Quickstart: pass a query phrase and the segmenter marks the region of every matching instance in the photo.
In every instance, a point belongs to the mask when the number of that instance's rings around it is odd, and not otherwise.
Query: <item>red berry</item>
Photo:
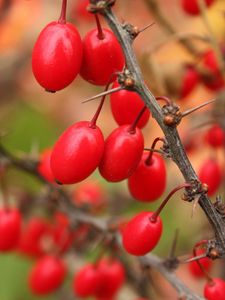
[[[106,85],[114,80],[116,76],[112,76],[114,73],[122,70],[124,66],[124,58],[122,50],[120,45],[117,40],[115,36],[110,30],[106,29],[102,29],[104,37],[102,40],[98,36],[98,30],[94,29],[87,33],[83,41],[83,57],[81,69],[80,73],[83,78],[93,84],[98,85]]]
[[[219,69],[219,65],[214,51],[210,49],[203,55],[203,64],[206,69],[210,72],[210,76],[204,76],[202,79],[205,86],[211,90],[216,91],[221,89],[224,87],[225,83],[221,73]]]
[[[45,27],[41,32],[35,44],[32,55],[32,67],[34,76],[41,86],[43,86],[46,90],[54,92],[62,89],[69,85],[75,78],[79,72],[82,60],[82,44],[80,36],[75,26],[69,23],[52,22]]]
[[[141,160],[137,168],[134,172],[128,179],[128,184],[129,190],[132,196],[136,199],[140,201],[153,201],[159,198],[163,193],[165,189],[166,185],[166,170],[164,160],[159,155],[154,153],[152,156],[151,162],[147,164],[147,160],[149,156],[149,152],[144,152],[142,156]]]
[[[184,11],[189,14],[192,15],[199,15],[200,13],[200,9],[199,5],[198,0],[182,0],[181,4]],[[205,3],[207,7],[211,6],[213,4],[214,0],[205,0]]]
[[[205,274],[201,269],[196,261],[193,261],[188,264],[188,266],[189,270],[192,275],[197,278],[205,278]],[[199,260],[200,264],[201,264],[205,271],[209,272],[211,270],[212,266],[212,260],[207,257],[206,257]],[[197,255],[200,255],[205,253],[206,252],[202,249],[200,249],[197,251]]]
[[[7,251],[15,249],[18,243],[21,231],[21,224],[22,220],[20,212],[16,209],[10,208],[4,208],[0,209],[0,251]]]
[[[119,126],[133,123],[138,114],[144,106],[143,100],[141,98],[137,93],[130,91],[126,90],[122,90],[115,93],[112,93],[110,97],[111,110],[114,118],[117,123]],[[139,121],[137,124],[138,128],[143,128],[147,123],[149,119],[150,115],[150,114],[149,110],[146,110],[143,114]],[[113,88],[115,88],[119,86],[119,85],[116,81],[113,85]]]
[[[45,149],[41,154],[39,163],[37,167],[38,173],[45,179],[49,182],[51,183],[55,183],[54,178],[50,165],[50,159],[52,151],[52,149]]]
[[[78,18],[80,18],[84,20],[85,21],[92,21],[94,20],[93,15],[94,14],[90,13],[87,9],[88,4],[89,6],[90,1],[88,0],[79,0],[75,2],[74,3],[74,7],[72,9],[72,17],[76,20]]]
[[[50,226],[49,225],[46,221],[41,218],[37,217],[33,217],[33,218],[29,220],[27,224],[26,224],[21,236],[19,243],[19,251],[23,253],[24,254],[31,256],[39,256],[44,254],[43,244],[43,240],[45,236],[49,234],[50,230]]]
[[[101,277],[101,284],[96,293],[96,297],[97,296],[101,298],[110,298],[115,295],[124,282],[125,278],[125,273],[124,268],[120,261],[117,260],[109,257],[110,258],[104,258],[99,261],[97,265],[98,271]]]
[[[77,206],[85,208],[86,207],[90,208],[93,211],[98,211],[102,209],[105,205],[106,203],[106,196],[105,192],[102,187],[98,182],[94,181],[88,181],[76,187],[76,188],[73,193],[73,198],[74,202]]]
[[[225,134],[223,130],[219,125],[215,124],[209,129],[205,136],[205,139],[208,144],[212,147],[215,148],[222,147],[224,145],[225,141]]]
[[[45,295],[50,293],[54,291],[61,286],[65,278],[66,273],[66,269],[64,264],[63,261],[56,257],[52,256],[45,256],[38,260],[31,271],[31,272],[29,276],[29,285],[34,294],[41,295]]]
[[[52,226],[51,235],[54,243],[60,253],[64,253],[72,244],[75,238],[73,235],[73,231],[69,228],[70,223],[68,218],[65,214],[57,212],[54,216],[54,223]]]
[[[224,300],[225,298],[225,281],[219,278],[214,278],[212,282],[207,282],[204,288],[204,297],[209,300]]]
[[[81,268],[75,276],[73,282],[73,290],[75,294],[76,295],[80,297],[86,297],[95,295],[101,284],[101,276],[96,265],[92,264],[88,264]]]
[[[198,84],[200,79],[199,76],[199,75],[195,69],[191,66],[187,66],[185,69],[184,75],[182,81],[181,89],[180,90],[180,94],[181,98],[183,98],[190,94],[197,85]]]
[[[141,132],[137,127],[133,133],[130,125],[124,125],[114,130],[108,137],[105,142],[105,147],[102,159],[99,166],[99,170],[102,176],[107,180],[113,182],[117,182],[125,179],[129,177],[133,173],[141,159],[143,151],[144,145],[144,141],[143,136]]]
[[[53,149],[51,157],[51,167],[55,180],[60,183],[65,184],[70,184],[79,182],[83,180],[89,176],[97,167],[102,157],[103,152],[104,148],[104,139],[101,130],[96,125],[91,127],[91,123],[87,121],[81,121],[70,126],[60,137],[56,143]]]
[[[208,186],[208,195],[210,196],[214,194],[218,189],[222,181],[222,174],[220,166],[218,162],[214,159],[208,159],[204,161],[200,168],[199,173],[199,178],[202,183],[206,183]]]
[[[140,256],[147,254],[150,251],[156,246],[161,236],[162,230],[162,222],[159,216],[157,217],[156,222],[152,222],[150,219],[153,214],[152,212],[141,212],[129,221],[125,227],[122,232],[122,242],[124,247],[127,252],[133,255]]]

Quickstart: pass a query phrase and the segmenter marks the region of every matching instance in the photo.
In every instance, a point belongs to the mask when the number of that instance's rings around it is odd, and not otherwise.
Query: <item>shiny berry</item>
[[[205,278],[205,274],[201,269],[197,261],[193,261],[188,264],[188,268],[190,272],[193,276],[193,277],[198,278]],[[209,272],[211,270],[212,266],[212,260],[207,257],[200,259],[199,261],[202,266],[206,272]],[[205,252],[205,250],[201,250],[203,249],[199,250],[198,250],[196,254],[199,255],[204,254]]]
[[[82,42],[79,34],[75,26],[69,23],[53,22],[45,27],[41,32],[34,46],[32,56],[32,67],[33,73],[36,79],[42,87],[49,91],[54,92],[62,89],[69,85],[76,77],[80,70],[82,59]]]
[[[128,187],[131,194],[136,200],[143,201],[153,201],[158,199],[163,193],[165,189],[166,185],[166,170],[164,160],[157,154],[153,153],[150,162],[149,159],[149,152],[144,152],[142,156],[141,160],[137,168],[133,173],[128,179]]]
[[[128,124],[132,124],[140,111],[144,106],[143,100],[141,98],[137,93],[123,89],[123,90],[116,92],[111,94],[110,99],[111,109],[113,116],[115,120],[119,126]],[[149,110],[146,110],[138,122],[137,125],[139,128],[143,128],[147,123],[149,119],[150,115],[150,114]],[[119,85],[116,81],[113,85],[113,88],[115,88],[119,86]]]
[[[216,193],[222,181],[222,172],[219,164],[217,160],[213,159],[206,159],[202,164],[199,171],[199,178],[202,183],[206,183],[208,186],[208,195],[211,196],[215,193]]]
[[[32,217],[25,225],[21,235],[18,248],[19,252],[32,257],[40,256],[44,254],[44,247],[43,243],[46,236],[47,235],[49,234],[50,230],[50,224],[49,224],[43,219],[39,217]]]
[[[60,287],[63,282],[65,278],[66,273],[66,269],[64,264],[63,261],[56,257],[52,256],[48,256],[46,255],[36,262],[36,263],[31,271],[29,275],[29,285],[33,293],[37,295],[45,295],[50,293],[54,291]]]
[[[205,139],[208,144],[212,147],[214,148],[218,148],[224,146],[225,142],[225,133],[224,131],[219,125],[215,124],[208,130],[205,136]]]
[[[96,291],[100,288],[101,282],[101,276],[96,265],[92,264],[87,264],[82,268],[78,271],[74,278],[73,283],[73,288],[74,294],[80,297],[86,297],[93,296],[98,292]]]
[[[104,148],[104,139],[101,131],[96,125],[92,126],[90,122],[86,121],[82,121],[74,124],[67,129],[60,137],[56,143],[53,149],[51,157],[51,167],[54,177],[56,181],[62,184],[71,184],[79,182],[83,180],[89,176],[97,167],[102,157],[103,152]]]
[[[187,14],[194,15],[199,15],[200,13],[200,9],[199,5],[198,0],[180,0],[182,1],[181,4],[183,9]],[[214,1],[215,0],[205,0],[205,5],[208,7],[212,5]]]
[[[112,182],[116,182],[121,181],[129,177],[133,173],[141,159],[143,151],[144,145],[144,140],[141,131],[137,128],[131,130],[131,125],[123,125],[113,131],[108,137],[105,142],[105,147],[102,159],[99,166],[99,170],[102,176],[107,180]]]
[[[204,291],[204,297],[208,300],[224,300],[225,298],[225,281],[219,278],[213,278],[212,282],[209,282],[205,284]]]
[[[0,251],[7,251],[14,250],[18,243],[20,237],[22,220],[20,212],[16,209],[12,208],[1,208],[0,211]]]
[[[87,33],[83,41],[83,57],[81,69],[80,73],[83,78],[93,84],[98,85],[106,85],[114,80],[116,76],[111,75],[115,73],[122,70],[124,66],[124,58],[122,50],[120,45],[117,40],[115,36],[110,30],[106,29],[102,29],[103,36],[101,39],[98,35],[98,30],[94,29]]]
[[[73,200],[77,207],[88,208],[92,211],[96,212],[102,209],[106,204],[106,193],[101,184],[96,181],[90,181],[89,179],[89,181],[82,183],[78,186],[77,185],[75,189],[72,196]]]
[[[123,266],[120,261],[117,260],[109,257],[110,258],[102,258],[97,264],[97,268],[99,273],[101,277],[101,284],[99,288],[95,294],[99,297],[108,297],[110,298],[115,295],[124,282],[125,278],[125,271]]]
[[[194,89],[197,85],[199,83],[200,79],[198,72],[191,66],[187,66],[184,71],[184,73],[180,90],[180,97],[183,98],[184,98],[190,94]]]
[[[216,91],[222,89],[225,85],[225,83],[221,73],[219,69],[219,65],[214,51],[210,49],[203,55],[203,65],[205,68],[205,69],[209,71],[209,75],[205,76],[202,77],[203,84],[208,88],[213,91]]]
[[[82,19],[82,20],[87,22],[94,21],[94,19],[93,14],[88,11],[87,8],[90,3],[90,1],[88,0],[79,0],[75,2],[74,1],[74,6],[72,8],[72,18],[73,16],[74,20],[77,20],[77,18]]]
[[[53,183],[55,182],[54,179],[50,165],[50,159],[52,151],[52,149],[45,149],[41,154],[39,163],[37,167],[37,170],[40,175],[46,180],[51,183]]]
[[[153,214],[152,212],[141,212],[129,221],[125,227],[122,232],[122,240],[123,246],[127,252],[133,255],[140,256],[144,255],[151,251],[158,243],[162,233],[162,222],[159,216],[157,217],[156,221],[150,221]]]

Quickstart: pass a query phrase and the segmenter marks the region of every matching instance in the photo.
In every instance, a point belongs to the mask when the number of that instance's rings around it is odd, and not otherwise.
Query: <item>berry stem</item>
[[[106,97],[107,95],[108,94],[104,94],[99,105],[97,110],[94,116],[90,122],[89,127],[95,129],[96,127],[96,123],[102,108]],[[107,91],[109,87],[110,83],[108,83],[105,89],[105,91]]]
[[[167,98],[169,97],[163,96],[158,96],[154,98],[158,101],[161,100],[165,101],[166,105],[170,106],[171,104],[172,106],[172,102],[171,99]]]
[[[66,22],[66,16],[67,4],[67,0],[63,0],[62,3],[61,13],[59,19],[58,18],[58,23],[63,24],[67,23]]]
[[[152,162],[152,158],[153,154],[154,151],[153,151],[158,141],[162,141],[164,144],[165,140],[166,139],[158,137],[153,141],[149,155],[146,160],[146,162],[145,160],[146,165],[150,166]]]
[[[134,134],[136,130],[137,124],[145,111],[147,108],[145,105],[140,111],[137,116],[136,118],[129,128],[128,131],[130,134]]]
[[[158,217],[162,210],[173,195],[175,193],[179,190],[183,188],[187,188],[192,186],[191,185],[190,183],[183,183],[172,190],[163,201],[159,207],[152,215],[150,218],[150,222],[155,223],[157,221],[157,217]]]
[[[97,14],[95,14],[95,18],[98,31],[98,33],[97,37],[101,40],[103,40],[105,37],[104,33],[103,32],[103,31],[99,18]]]
[[[199,267],[203,273],[206,278],[206,279],[208,282],[208,283],[213,285],[214,283],[212,278],[202,265],[200,261],[198,260],[200,259],[196,259],[196,261]],[[194,246],[193,250],[193,254],[195,258],[197,255],[197,248],[201,247],[203,245],[208,243],[208,240],[203,240],[199,242]]]

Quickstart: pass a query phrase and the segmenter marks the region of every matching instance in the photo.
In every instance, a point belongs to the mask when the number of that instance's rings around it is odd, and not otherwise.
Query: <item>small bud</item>
[[[174,116],[170,115],[168,115],[164,117],[164,124],[168,126],[174,126],[176,124],[175,121]]]
[[[205,183],[204,182],[201,186],[202,192],[207,193],[208,191],[208,185]]]
[[[215,249],[210,250],[209,257],[214,260],[215,259],[219,258],[220,256],[217,249],[213,248]]]
[[[130,78],[126,78],[124,82],[125,87],[129,87],[129,88],[134,86],[134,82],[135,84],[134,80],[135,79],[133,79],[129,77]]]

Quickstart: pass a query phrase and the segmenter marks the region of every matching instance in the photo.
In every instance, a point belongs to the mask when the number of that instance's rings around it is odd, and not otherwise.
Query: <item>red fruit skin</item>
[[[110,298],[114,296],[125,281],[125,271],[123,266],[120,261],[110,258],[104,258],[99,261],[97,266],[99,274],[100,274],[101,278],[101,284],[100,288],[96,291],[96,296],[100,298]]]
[[[189,263],[188,266],[190,273],[194,276],[192,277],[199,278],[205,278],[205,274],[204,273],[201,269],[196,261],[193,261]],[[212,267],[212,260],[207,257],[206,257],[199,260],[200,263],[203,267],[205,271],[210,272],[210,271]],[[200,255],[205,253],[205,250],[201,249],[197,251],[197,255]]]
[[[31,272],[29,276],[29,285],[33,293],[37,295],[46,295],[54,291],[61,286],[65,278],[66,273],[66,269],[64,264],[63,261],[56,257],[52,256],[48,256],[46,255],[37,261]]]
[[[205,139],[206,141],[211,147],[216,148],[222,147],[225,143],[225,134],[223,130],[220,126],[216,124],[217,125],[212,126],[208,131],[205,136]]]
[[[18,249],[20,253],[33,257],[37,257],[43,255],[44,251],[42,243],[42,238],[44,238],[48,233],[49,235],[50,228],[49,224],[44,220],[40,218],[36,217],[32,217],[26,225],[21,235],[21,237],[19,243]]]
[[[182,82],[180,93],[181,98],[184,98],[190,94],[200,81],[200,77],[196,70],[192,67],[191,66],[187,66],[185,70],[184,76]]]
[[[16,209],[8,208],[1,208],[0,211],[0,251],[4,251],[2,252],[13,250],[17,247],[21,231],[21,227],[22,219],[20,212]]]
[[[78,18],[79,18],[87,22],[94,21],[94,19],[93,14],[87,11],[87,7],[89,4],[90,3],[89,0],[77,0],[73,8],[72,9],[72,17],[76,20]]]
[[[154,214],[151,212],[141,212],[129,221],[123,230],[122,235],[122,240],[123,246],[127,252],[133,255],[137,256],[141,256],[146,254],[152,250],[158,243],[162,233],[162,222],[159,216],[154,223],[150,221],[150,217]]]
[[[221,89],[225,86],[225,83],[221,73],[220,72],[219,67],[216,56],[213,50],[209,49],[203,56],[203,64],[205,68],[209,70],[213,77],[211,78],[207,78],[203,77],[202,80],[204,85],[208,88],[213,91],[217,91]]]
[[[200,14],[200,10],[198,2],[198,0],[180,0],[182,1],[181,4],[183,9],[187,14],[192,15],[198,15]],[[211,6],[213,4],[214,0],[205,0],[205,3],[207,7]]]
[[[100,184],[95,181],[89,181],[91,182],[86,182],[76,187],[76,188],[73,193],[72,197],[74,201],[74,202],[77,206],[85,208],[87,207],[96,212],[100,211],[106,204],[106,197],[107,199],[105,192]]]
[[[96,125],[95,128],[90,127],[90,122],[85,121],[81,121],[69,127],[60,137],[56,143],[53,149],[50,162],[52,171],[54,176],[55,180],[63,184],[71,184],[79,182],[86,178],[96,169],[99,164],[103,154],[104,148],[104,139],[101,130]]]
[[[78,271],[78,272],[75,276],[73,282],[73,288],[74,294],[80,297],[86,297],[95,295],[100,286],[101,282],[101,276],[96,266],[92,264],[88,264]]]
[[[104,39],[99,39],[97,35],[99,30],[95,29],[87,33],[83,41],[83,57],[81,69],[80,74],[85,80],[93,84],[98,85],[106,85],[114,80],[116,76],[112,76],[113,73],[117,72],[122,70],[125,64],[124,57],[121,47],[117,40],[115,36],[111,31],[107,29],[103,29]]]
[[[102,176],[108,181],[112,182],[116,182],[121,181],[129,177],[134,171],[137,167],[141,159],[144,147],[144,139],[142,134],[140,130],[136,128],[134,133],[129,133],[130,125],[124,125],[114,130],[108,137],[105,142],[105,147],[102,159],[99,166],[99,170]]]
[[[166,185],[166,169],[164,161],[159,155],[154,153],[152,156],[152,163],[149,165],[146,164],[146,160],[149,156],[149,152],[144,152],[142,156],[141,160],[137,168],[133,173],[128,179],[128,187],[131,194],[136,200],[147,202],[153,201],[158,199],[163,193],[165,189]]]
[[[110,95],[110,99],[111,109],[113,116],[115,120],[119,126],[127,124],[132,124],[141,110],[144,106],[143,100],[141,98],[137,93],[130,91],[124,90],[122,90],[117,92]],[[143,114],[138,123],[137,122],[137,127],[142,128],[146,125],[150,117],[150,113],[147,109]],[[115,81],[112,88],[116,88],[120,85],[116,82]]]
[[[222,181],[222,172],[220,167],[217,161],[213,159],[209,159],[205,161],[204,161],[200,168],[199,173],[199,178],[202,183],[206,183],[208,186],[208,195],[211,196],[217,191]]]
[[[34,76],[41,86],[45,88],[46,90],[54,92],[62,89],[69,85],[75,78],[79,72],[82,60],[82,42],[79,34],[76,28],[70,23],[63,24],[56,22],[51,22],[42,30],[34,46],[32,56],[32,68]]]
[[[45,149],[41,154],[39,163],[37,167],[38,173],[45,179],[49,182],[51,183],[55,183],[54,178],[50,165],[50,159],[52,151],[52,149]]]
[[[225,281],[219,278],[215,278],[213,279],[214,285],[210,284],[212,283],[206,283],[204,289],[204,297],[209,300],[224,300],[225,298]]]

